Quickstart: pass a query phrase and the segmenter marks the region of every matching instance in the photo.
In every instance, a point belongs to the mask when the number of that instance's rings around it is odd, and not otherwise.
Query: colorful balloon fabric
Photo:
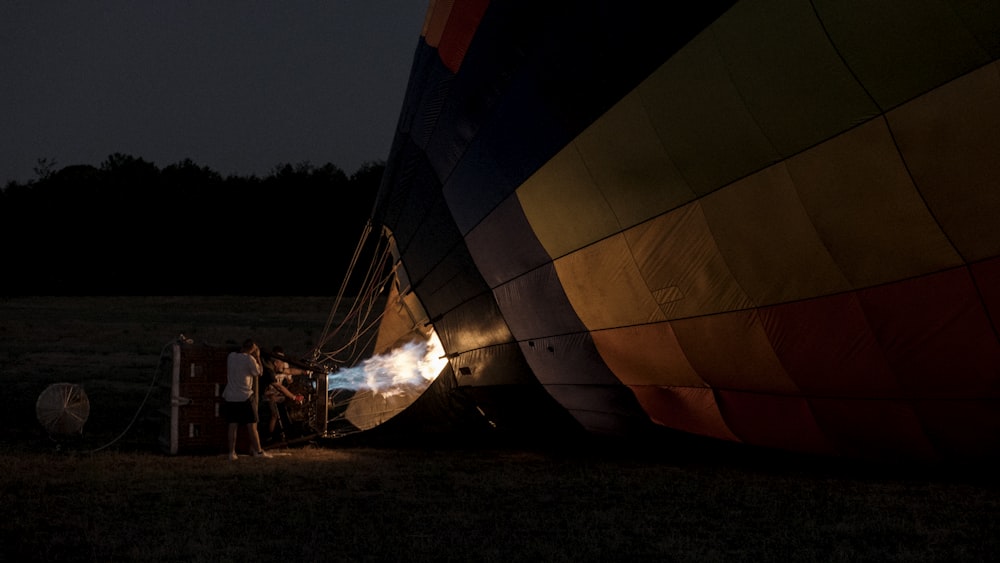
[[[400,294],[438,331],[458,388],[501,425],[546,425],[539,412],[554,407],[594,434],[627,435],[650,425],[754,446],[850,457],[938,459],[995,456],[1000,449],[1000,5],[991,1],[752,0],[715,2],[437,0],[429,7],[375,214],[396,245]]]

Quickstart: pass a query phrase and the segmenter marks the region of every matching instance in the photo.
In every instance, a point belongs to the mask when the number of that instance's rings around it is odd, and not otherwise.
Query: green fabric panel
[[[848,290],[850,286],[825,247],[803,206],[784,165],[779,164],[738,182],[721,191],[701,199],[701,204],[720,251],[726,260],[737,281],[758,307]]]
[[[761,128],[782,156],[787,157],[878,114],[879,110],[845,65],[832,45],[809,3],[798,0],[777,0],[765,2],[740,2],[709,28],[716,39],[727,67],[745,103]]]
[[[665,320],[656,302],[641,276],[628,248],[624,236],[619,234],[554,261],[554,266],[566,295],[581,321],[591,331],[660,321]]]
[[[879,119],[854,129],[785,162],[803,204],[823,243],[854,288],[862,288],[924,274],[961,264],[961,260],[935,222],[912,183],[884,121]]]
[[[632,226],[658,214],[680,206],[694,199],[694,194],[672,163],[652,125],[637,93],[633,91],[578,136],[575,142],[587,168],[615,213],[622,228]]]
[[[1000,255],[1000,171],[1000,61],[988,66],[939,88],[889,113],[887,117],[897,143],[917,186],[935,217],[963,257],[971,261]]]
[[[995,0],[949,0],[949,4],[961,20],[963,24],[975,37],[984,50],[988,52],[991,59],[995,60],[1000,58],[1000,3]]]
[[[992,31],[988,28],[970,30],[967,26],[968,19],[977,17],[977,8],[965,2],[964,14],[956,11],[950,2],[939,0],[818,0],[813,4],[833,42],[854,73],[883,109],[891,109],[945,82],[990,62],[989,47],[979,40]],[[994,14],[991,24],[995,27],[998,20]],[[992,29],[994,35],[1000,30]]]
[[[624,233],[639,269],[668,320],[724,312],[752,307],[753,303],[734,278],[718,248],[700,205],[694,203],[628,230]]]
[[[552,258],[557,258],[621,230],[618,222],[602,193],[595,184],[575,146],[571,143],[548,162],[519,187],[516,192],[525,215],[539,241]]]
[[[672,160],[697,195],[705,195],[735,180],[779,160],[779,155],[757,125],[730,78],[729,70],[720,55],[711,33],[705,32],[695,38],[640,85],[638,90],[652,123]]]

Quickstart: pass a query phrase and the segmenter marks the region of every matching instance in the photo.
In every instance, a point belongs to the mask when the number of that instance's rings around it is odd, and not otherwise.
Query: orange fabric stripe
[[[481,20],[489,4],[489,0],[471,0],[459,2],[440,0],[436,4],[448,5],[447,21],[441,33],[437,46],[440,58],[446,67],[453,72],[457,72],[468,50],[469,46]]]

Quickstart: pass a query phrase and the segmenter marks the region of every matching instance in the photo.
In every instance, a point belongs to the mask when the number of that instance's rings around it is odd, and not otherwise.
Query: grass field
[[[677,448],[652,451],[598,441],[561,447],[462,444],[374,446],[358,442],[322,441],[277,451],[273,459],[242,458],[232,463],[219,456],[165,456],[157,450],[154,435],[140,424],[128,428],[154,376],[161,348],[181,333],[214,344],[234,343],[250,335],[268,345],[280,342],[291,354],[307,352],[318,339],[332,307],[332,298],[156,297],[30,298],[0,300],[0,379],[7,396],[0,433],[0,492],[6,516],[0,521],[0,561],[730,561],[990,561],[1000,553],[1000,496],[994,467],[891,467],[781,455],[748,455],[745,450]],[[47,438],[34,416],[37,394],[54,381],[83,384],[92,404],[83,437],[60,445]]]

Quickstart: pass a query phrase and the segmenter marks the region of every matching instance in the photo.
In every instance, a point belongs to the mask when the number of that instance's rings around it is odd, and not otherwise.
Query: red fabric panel
[[[778,357],[797,386],[808,396],[859,397],[895,398],[901,395],[900,389],[854,294],[840,294],[833,296],[763,308],[759,312],[764,327]]]
[[[832,455],[838,453],[817,424],[806,400],[800,397],[726,391],[717,391],[719,404],[725,421],[735,434],[748,444],[802,452]]]
[[[698,376],[712,387],[733,390],[746,390],[793,395],[800,392],[786,372],[774,352],[755,309],[681,320],[671,323],[678,342]]]
[[[971,271],[987,312],[992,322],[995,333],[1000,333],[1000,258],[994,258],[971,266]]]
[[[462,62],[480,22],[489,4],[489,0],[468,0],[455,3],[451,9],[447,24],[444,30],[438,47],[439,55],[444,65],[452,72],[457,72]]]
[[[857,292],[859,299],[903,391],[911,398],[949,398],[1000,397],[1000,346],[967,268],[963,267],[939,273]]]
[[[934,459],[937,454],[929,441],[913,408],[905,401],[844,400],[830,399],[811,399],[810,403],[817,422],[840,452],[845,456],[878,460],[919,459]]]
[[[941,455],[950,459],[1000,459],[1000,399],[986,399],[975,401],[941,401],[937,400],[915,401],[914,406],[923,424],[926,433]]]
[[[654,422],[666,427],[699,435],[739,442],[739,438],[731,432],[724,421],[711,389],[694,387],[666,387],[643,385],[630,387],[639,402]]]

